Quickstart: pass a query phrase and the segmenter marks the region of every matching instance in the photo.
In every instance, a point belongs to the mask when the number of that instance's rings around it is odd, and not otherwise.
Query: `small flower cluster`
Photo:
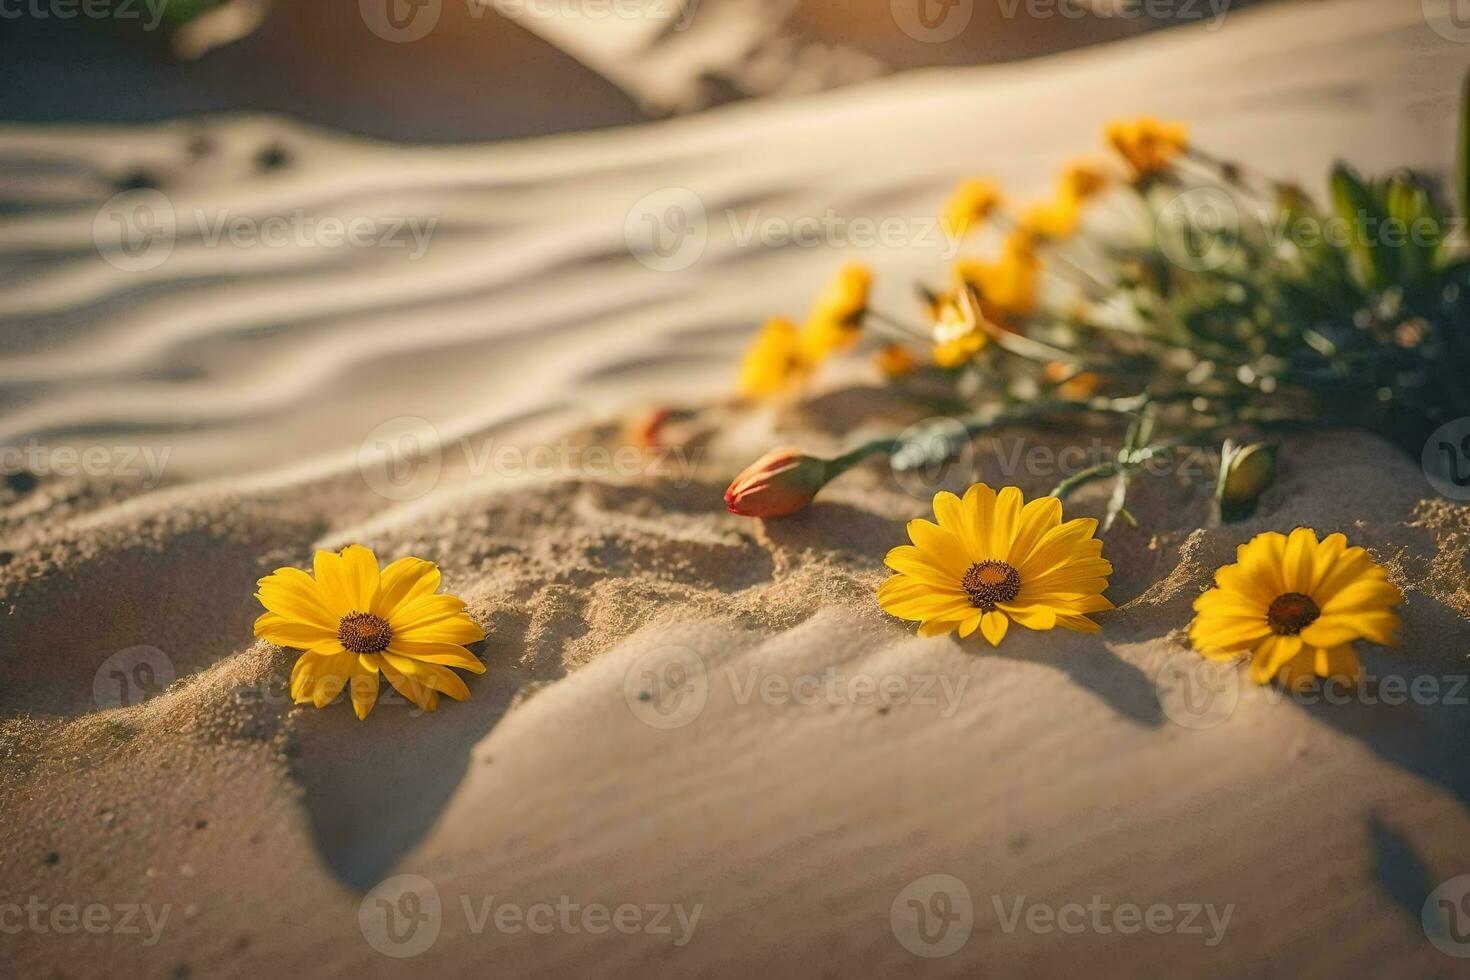
[[[786,317],[772,317],[765,325],[747,353],[740,371],[738,386],[741,396],[754,399],[778,395],[792,390],[832,354],[851,348],[858,342],[872,281],[872,271],[860,263],[850,263],[842,268],[833,280],[816,298],[808,318],[800,327]]]
[[[1366,182],[1342,164],[1331,173],[1331,210],[1320,209],[1304,190],[1212,156],[1196,144],[1183,124],[1147,117],[1111,122],[1103,133],[1111,160],[1076,160],[1062,169],[1050,198],[1013,209],[997,183],[980,177],[962,182],[943,211],[942,224],[954,239],[991,244],[989,257],[959,256],[944,288],[919,287],[923,325],[876,310],[870,298],[871,273],[849,265],[819,297],[805,326],[773,319],[749,350],[741,370],[741,394],[750,400],[797,391],[819,362],[873,334],[879,370],[917,400],[964,405],[961,420],[972,437],[1009,425],[1085,416],[1129,433],[1113,459],[1057,486],[1059,498],[1094,480],[1116,483],[1104,529],[1120,518],[1131,522],[1126,493],[1145,462],[1169,455],[1180,445],[1218,444],[1231,430],[1354,425],[1378,432],[1417,454],[1429,433],[1449,419],[1470,415],[1470,347],[1463,328],[1470,319],[1470,255],[1448,238],[1450,225],[1432,187],[1412,173]],[[1226,521],[1247,515],[1274,472],[1275,447],[1262,441],[1226,452],[1217,498]],[[1278,240],[1283,221],[1341,221],[1355,232],[1342,242]],[[1380,233],[1389,218],[1420,230],[1411,241]],[[874,440],[866,453],[914,453],[900,440]],[[1469,155],[1461,192],[1470,201]]]
[[[1095,537],[1099,522],[1090,518],[1062,519],[1062,502],[1051,495],[1026,502],[1015,486],[995,491],[983,483],[971,486],[963,498],[944,491],[933,498],[935,521],[915,520],[907,524],[911,543],[891,549],[884,562],[895,573],[878,587],[879,606],[895,617],[918,622],[920,636],[981,633],[990,644],[999,645],[1013,623],[1032,630],[1066,629],[1093,634],[1101,628],[1087,616],[1114,608],[1104,594],[1114,566],[1102,556],[1103,542]],[[1350,547],[1341,533],[1319,538],[1314,530],[1298,527],[1288,535],[1267,531],[1239,547],[1236,562],[1217,569],[1213,588],[1198,597],[1189,636],[1200,655],[1217,660],[1251,659],[1250,677],[1260,685],[1275,679],[1296,687],[1318,677],[1355,682],[1362,671],[1354,643],[1361,639],[1384,645],[1395,645],[1401,592],[1362,547]]]
[[[1064,480],[1047,496],[1026,503],[1017,489],[973,485],[962,498],[943,492],[934,498],[935,521],[909,522],[910,541],[886,556],[894,575],[878,588],[879,605],[929,635],[978,633],[998,645],[1012,626],[1097,632],[1090,615],[1113,608],[1104,595],[1111,570],[1098,537],[1119,518],[1136,523],[1126,504],[1130,483],[1146,463],[1237,430],[1355,424],[1384,434],[1417,453],[1427,433],[1448,418],[1470,415],[1470,342],[1470,256],[1448,239],[1449,222],[1433,188],[1413,173],[1365,182],[1344,164],[1332,171],[1329,209],[1319,208],[1305,191],[1205,153],[1181,124],[1146,117],[1110,123],[1104,134],[1113,162],[1077,161],[1063,169],[1052,198],[1012,211],[999,185],[981,177],[962,183],[943,212],[943,226],[956,239],[990,236],[993,257],[956,259],[946,289],[919,289],[927,326],[917,327],[873,309],[864,270],[861,300],[843,306],[842,343],[815,344],[819,357],[804,356],[800,337],[823,332],[786,324],[780,346],[764,335],[748,353],[742,376],[779,377],[779,383],[741,386],[750,399],[794,390],[823,356],[855,346],[867,328],[900,336],[876,350],[879,369],[894,380],[921,372],[953,388],[946,398],[973,406],[963,423],[965,440],[1009,426],[1068,419],[1115,420],[1126,432],[1114,457]],[[1195,604],[1189,635],[1196,650],[1210,659],[1248,659],[1253,680],[1295,685],[1315,677],[1358,678],[1357,641],[1394,644],[1402,595],[1382,567],[1342,535],[1298,528],[1251,538]],[[867,455],[890,455],[896,468],[944,462],[956,452],[956,439],[879,438],[829,460],[786,449],[766,455],[735,479],[724,497],[730,512],[770,519],[809,505],[826,483]],[[1225,522],[1249,517],[1276,474],[1277,445],[1225,439],[1215,499]],[[1271,222],[1304,218],[1342,221],[1356,233],[1342,243],[1280,241],[1267,233]],[[1104,479],[1115,484],[1104,519],[1061,520],[1062,502],[1079,486]],[[1434,232],[1413,242],[1372,235],[1385,216]],[[1470,212],[1470,138],[1463,137],[1461,205]]]

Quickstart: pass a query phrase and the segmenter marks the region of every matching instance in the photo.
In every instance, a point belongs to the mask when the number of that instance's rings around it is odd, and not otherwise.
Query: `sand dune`
[[[804,409],[774,416],[722,407],[737,350],[763,315],[797,309],[840,258],[858,254],[879,268],[881,304],[898,309],[913,275],[933,272],[936,250],[742,248],[736,232],[747,217],[931,215],[953,178],[982,170],[1037,193],[1110,115],[1146,111],[1186,118],[1204,146],[1310,182],[1338,155],[1369,169],[1449,169],[1457,86],[1470,52],[1428,29],[1417,5],[1339,0],[1235,14],[1218,34],[1187,31],[1016,67],[902,76],[804,101],[744,106],[645,128],[490,147],[413,149],[352,140],[267,117],[137,129],[0,129],[0,161],[27,160],[4,194],[34,207],[1,220],[0,438],[7,444],[168,451],[156,488],[145,473],[12,479],[0,491],[1,903],[138,904],[165,918],[155,931],[5,936],[0,953],[6,975],[117,976],[679,973],[1097,975],[1451,975],[1456,965],[1425,939],[1419,908],[1435,884],[1470,871],[1466,708],[1456,704],[1302,705],[1253,687],[1224,688],[1229,717],[1195,726],[1177,704],[1190,600],[1239,543],[1260,530],[1307,524],[1371,547],[1407,594],[1403,647],[1367,653],[1368,672],[1442,681],[1464,675],[1470,640],[1466,509],[1434,499],[1414,460],[1351,432],[1287,442],[1283,475],[1249,523],[1211,528],[1206,488],[1167,476],[1146,483],[1137,506],[1149,528],[1109,535],[1115,603],[1101,636],[1015,634],[997,651],[953,639],[920,639],[875,608],[882,556],[931,494],[872,464],[846,476],[803,516],[763,524],[726,515],[719,494],[733,470],[778,438],[828,450],[843,425],[903,426],[916,415],[867,391],[861,364],[829,378]],[[472,698],[423,718],[385,702],[362,724],[346,709],[292,709],[282,687],[294,656],[250,639],[255,577],[348,541],[435,560],[487,632]],[[217,247],[181,230],[166,261],[139,274],[114,268],[93,247],[93,219],[116,177],[146,168],[179,216],[383,215],[440,219],[427,250]],[[1085,903],[1230,907],[1225,928],[1167,935],[1006,930],[1015,903]],[[646,194],[687,187],[705,206],[708,247],[689,268],[662,273],[629,256],[624,223]],[[923,960],[903,943],[907,887],[933,874],[957,878],[973,903],[973,931],[952,956]],[[650,399],[692,405],[682,456],[641,455],[629,473],[594,466],[588,448],[626,449],[621,422]],[[494,907],[636,906],[633,932],[497,927]],[[1053,474],[1004,471],[997,449],[1075,442],[1064,434],[1019,433],[977,448],[982,476],[1042,493]],[[428,478],[387,479],[370,450],[407,432],[427,438]],[[555,451],[552,472],[484,464],[492,447]],[[436,911],[403,945],[384,932],[380,901],[402,914]],[[273,143],[290,153],[286,167],[252,171],[255,153]],[[887,705],[859,694],[868,679],[904,685]],[[189,159],[200,126],[216,148]]]

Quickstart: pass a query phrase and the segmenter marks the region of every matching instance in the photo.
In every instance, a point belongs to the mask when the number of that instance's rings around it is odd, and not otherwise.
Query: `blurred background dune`
[[[144,30],[160,0],[114,0],[138,16],[110,23],[24,14],[6,19],[0,32],[0,76],[5,94],[2,117],[14,122],[95,121],[132,122],[227,110],[276,112],[365,135],[404,140],[486,140],[611,126],[741,98],[810,92],[893,71],[1017,60],[1121,39],[1173,25],[1206,23],[1257,0],[1194,0],[1133,6],[1133,0],[1035,0],[523,0],[229,0],[210,9],[211,0],[193,2],[204,13],[186,25],[161,31]],[[952,10],[967,17],[964,30],[913,36],[897,27],[911,7],[915,23],[940,23]],[[397,24],[434,24],[421,38],[414,29],[389,41],[368,27],[380,9]],[[648,13],[634,18],[604,16],[613,4],[644,4]],[[1057,11],[1047,17],[1026,16],[1027,9]]]

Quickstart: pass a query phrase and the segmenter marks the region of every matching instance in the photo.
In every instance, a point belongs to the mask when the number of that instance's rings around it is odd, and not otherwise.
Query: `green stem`
[[[1048,495],[1064,500],[1075,490],[1088,483],[1114,476],[1118,473],[1118,464],[1114,462],[1107,462],[1088,468],[1062,480]]]
[[[928,332],[870,307],[866,311],[866,316],[876,323],[887,328],[889,332],[897,335],[906,340],[927,343],[931,337]]]

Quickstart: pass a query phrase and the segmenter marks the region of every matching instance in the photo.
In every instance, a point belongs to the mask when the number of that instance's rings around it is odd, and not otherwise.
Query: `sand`
[[[11,197],[52,201],[54,211],[3,220],[3,443],[169,451],[160,480],[124,473],[11,479],[0,496],[0,973],[23,976],[468,975],[891,975],[1452,975],[1462,967],[1428,940],[1419,913],[1432,888],[1470,870],[1465,669],[1470,648],[1470,508],[1435,498],[1416,461],[1372,437],[1340,431],[1286,441],[1281,477],[1250,521],[1222,528],[1211,522],[1206,480],[1169,472],[1139,485],[1140,530],[1114,530],[1104,545],[1116,568],[1101,636],[1013,631],[999,650],[952,638],[922,639],[875,607],[882,557],[932,495],[872,462],[844,476],[805,514],[766,523],[728,516],[719,495],[732,473],[776,440],[832,451],[846,428],[894,429],[918,420],[855,362],[824,376],[802,407],[751,413],[720,404],[749,329],[770,311],[796,311],[840,258],[860,253],[880,270],[880,303],[896,309],[910,277],[935,267],[923,250],[738,248],[723,214],[930,214],[953,178],[980,168],[1034,191],[1113,114],[1148,110],[1188,118],[1204,146],[1307,181],[1339,154],[1372,171],[1398,163],[1447,170],[1457,83],[1470,52],[1431,33],[1415,5],[1337,0],[1234,14],[1218,34],[1190,30],[1011,68],[906,75],[814,98],[579,138],[431,151],[356,142],[263,116],[205,122],[218,148],[206,163],[181,165],[189,130],[0,129]],[[1364,650],[1368,673],[1436,683],[1434,704],[1303,704],[1225,673],[1214,714],[1182,708],[1189,603],[1242,540],[1302,523],[1370,547],[1406,593],[1402,647]],[[292,708],[282,689],[294,656],[250,638],[255,577],[348,542],[432,559],[487,632],[472,698],[425,717],[387,701],[362,723],[346,708]],[[147,163],[175,206],[257,214],[362,210],[443,218],[424,256],[209,247],[185,235],[158,270],[123,274],[91,250],[91,218],[111,176]],[[650,271],[622,247],[625,214],[642,196],[668,185],[694,189],[714,217],[702,259],[678,274]],[[397,485],[370,463],[380,424],[418,416],[442,439],[437,478]],[[1044,493],[1056,473],[1004,465],[1015,448],[1086,446],[1092,434],[1017,432],[976,448],[980,476]],[[643,453],[621,471],[588,449],[627,450],[625,423],[653,401],[687,407],[669,452]],[[932,875],[973,913],[950,956],[914,937],[915,906],[935,912]],[[1072,904],[1099,909],[1079,933],[1046,927],[1045,913]],[[286,145],[290,166],[241,179],[262,143]],[[1171,928],[1125,932],[1128,906],[1165,908]],[[1069,511],[1100,514],[1101,490],[1079,494]],[[30,905],[45,928],[8,929]],[[528,463],[481,465],[507,446]],[[69,933],[66,906],[95,919]]]

